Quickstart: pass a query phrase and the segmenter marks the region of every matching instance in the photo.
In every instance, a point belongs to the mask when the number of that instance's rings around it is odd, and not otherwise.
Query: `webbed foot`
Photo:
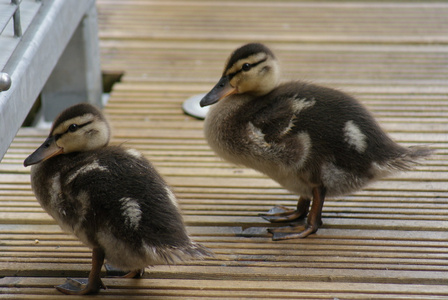
[[[318,228],[322,225],[321,215],[325,197],[326,191],[325,187],[317,187],[312,189],[313,195],[313,201],[310,212],[309,212],[306,225],[293,225],[284,227],[268,229],[269,232],[273,234],[272,238],[274,241],[281,240],[291,239],[304,238],[313,233],[317,232]],[[306,198],[300,197],[297,207],[297,211],[304,211],[304,208],[306,208],[306,212],[308,211],[310,200]]]
[[[272,223],[293,221],[305,218],[308,213],[311,200],[307,198],[301,197],[300,198],[297,205],[297,210],[290,209],[283,206],[276,206],[271,209],[266,213],[259,214],[262,218]]]
[[[94,294],[98,293],[100,289],[106,289],[106,286],[102,283],[101,279],[90,281],[87,279],[77,279],[67,278],[67,281],[63,284],[55,287],[56,289],[65,294],[75,295],[79,295]]]
[[[302,225],[297,225],[295,226],[288,226],[268,229],[268,232],[272,234],[272,240],[276,241],[281,240],[293,239],[304,238],[311,234],[316,232],[319,229],[309,225],[304,226]]]
[[[274,207],[270,209],[267,213],[260,213],[259,216],[260,216],[264,219],[272,223],[283,222],[285,222],[297,220],[306,217],[302,213],[297,211],[297,210],[290,209],[283,206],[274,206]]]
[[[132,271],[123,271],[107,263],[105,264],[106,272],[106,277],[111,277],[130,278],[140,278],[144,275],[145,269],[140,269]]]
[[[88,279],[74,279],[68,278],[66,282],[62,285],[56,286],[56,289],[65,294],[76,295],[80,295],[93,294],[98,293],[101,288],[106,290],[106,286],[102,282],[100,276],[101,269],[103,264],[105,255],[103,250],[98,247],[94,247],[92,253],[92,267]]]

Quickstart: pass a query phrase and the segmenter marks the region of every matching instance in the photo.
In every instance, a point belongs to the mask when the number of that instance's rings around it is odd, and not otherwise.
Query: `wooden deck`
[[[178,196],[191,236],[217,253],[215,258],[176,266],[156,266],[149,268],[143,279],[103,279],[108,288],[94,299],[448,299],[448,6],[447,2],[385,1],[241,1],[98,0],[103,71],[111,72],[125,71],[122,82],[115,85],[105,111],[114,126],[114,142],[139,149],[153,162],[173,187]],[[303,79],[339,88],[357,95],[372,111],[384,127],[396,140],[405,145],[430,145],[438,153],[415,170],[383,180],[355,194],[328,200],[323,210],[324,224],[317,234],[302,240],[272,242],[264,228],[269,225],[256,215],[276,204],[295,206],[296,198],[265,177],[251,170],[231,165],[218,159],[208,147],[202,133],[203,122],[182,114],[181,105],[187,97],[208,91],[220,76],[227,55],[236,47],[250,41],[261,41],[272,47],[282,62],[285,79]],[[40,207],[30,189],[29,170],[21,166],[24,158],[42,142],[48,131],[28,128],[20,131],[0,166],[0,278],[0,299],[88,299],[92,297],[63,296],[52,287],[68,277],[86,276],[90,268],[90,251],[74,238],[64,233]]]

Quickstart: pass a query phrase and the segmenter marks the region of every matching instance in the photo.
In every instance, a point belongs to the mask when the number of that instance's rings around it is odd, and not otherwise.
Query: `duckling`
[[[227,60],[222,76],[216,85],[200,101],[201,106],[215,105],[211,106],[204,123],[204,133],[209,145],[217,155],[232,163],[249,167],[267,175],[289,191],[300,196],[295,210],[279,206],[260,216],[271,222],[292,222],[307,217],[306,226],[297,225],[270,229],[274,240],[303,238],[317,231],[322,222],[322,210],[325,198],[343,195],[357,191],[372,182],[395,172],[408,170],[421,158],[428,156],[433,151],[424,147],[402,147],[392,140],[380,127],[368,110],[353,97],[339,90],[300,81],[280,83],[280,71],[278,62],[272,51],[261,43],[249,43],[235,50]]]
[[[88,279],[68,279],[66,283],[56,287],[60,291],[66,294],[93,294],[105,287],[100,277],[100,272],[105,258],[112,267],[130,271],[126,277],[135,277],[143,273],[145,267],[155,264],[169,264],[191,259],[200,259],[213,254],[203,246],[192,241],[188,235],[174,194],[161,176],[147,159],[138,151],[117,146],[108,146],[110,135],[110,128],[103,114],[96,107],[83,103],[71,107],[62,112],[56,119],[48,137],[42,145],[24,161],[25,167],[31,165],[31,184],[37,199],[45,211],[56,220],[62,229],[72,233],[83,243],[92,249],[92,266]]]

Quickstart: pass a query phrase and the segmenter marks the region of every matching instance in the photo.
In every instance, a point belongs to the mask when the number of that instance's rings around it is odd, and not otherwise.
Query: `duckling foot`
[[[288,226],[284,227],[272,228],[268,229],[268,232],[272,234],[272,240],[276,241],[281,240],[293,239],[304,238],[311,234],[316,232],[319,229],[308,225],[305,226],[301,225],[298,225],[294,226]]]
[[[106,289],[105,285],[102,282],[100,278],[98,282],[91,282],[87,279],[76,279],[68,278],[66,282],[62,285],[56,286],[56,289],[65,294],[75,295],[79,295],[94,294],[98,293],[100,289]]]
[[[307,223],[305,226],[297,225],[290,226],[270,229],[267,230],[274,235],[272,238],[274,241],[281,240],[301,238],[304,238],[313,233],[317,232],[318,228],[322,225],[321,215],[325,197],[326,191],[325,187],[317,187],[313,189],[313,202],[307,219]],[[309,205],[309,199],[305,200],[300,197],[298,207],[307,200]]]
[[[137,270],[128,272],[128,273],[121,277],[124,278],[139,278],[143,277],[144,273],[145,273],[145,269],[139,269]]]
[[[311,200],[307,198],[300,197],[297,206],[297,210],[290,209],[283,206],[276,206],[271,209],[266,213],[259,214],[262,218],[272,223],[285,222],[293,221],[301,219],[306,217],[308,213]]]
[[[106,289],[106,286],[102,282],[100,276],[101,269],[104,262],[105,254],[103,250],[99,248],[93,248],[92,255],[92,267],[88,279],[74,279],[68,278],[66,282],[62,285],[56,286],[56,289],[65,294],[78,295],[94,294],[99,292],[100,289]]]
[[[144,275],[145,269],[140,269],[133,271],[127,272],[117,268],[107,263],[105,265],[106,273],[106,277],[110,277],[131,278],[140,278]]]

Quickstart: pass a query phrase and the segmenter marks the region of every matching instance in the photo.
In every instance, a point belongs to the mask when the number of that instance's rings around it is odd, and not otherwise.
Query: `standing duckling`
[[[145,267],[154,264],[169,264],[191,259],[200,259],[211,254],[206,248],[193,242],[187,234],[175,197],[167,184],[150,163],[138,151],[117,146],[108,146],[110,135],[109,125],[101,112],[90,104],[78,104],[62,112],[57,118],[46,141],[23,162],[25,166],[33,165],[31,171],[31,184],[38,201],[48,214],[52,216],[63,229],[72,233],[93,250],[92,259],[92,267],[87,281],[70,279],[65,284],[55,287],[64,294],[86,294],[97,293],[100,288],[105,288],[99,276],[105,258],[113,266],[123,270],[129,270],[127,277],[135,277],[142,273]]]
[[[417,160],[430,154],[431,150],[427,148],[414,147],[406,148],[395,143],[380,127],[369,112],[353,97],[334,89],[298,81],[279,84],[280,71],[276,58],[270,49],[260,43],[250,43],[235,50],[228,59],[221,78],[212,90],[201,100],[200,105],[205,106],[218,103],[211,107],[204,124],[205,136],[211,148],[221,157],[230,162],[247,166],[265,174],[293,193],[300,195],[296,211],[277,206],[262,216],[271,222],[293,221],[308,216],[305,226],[289,226],[270,230],[274,240],[297,238],[303,238],[317,231],[322,222],[321,215],[325,197],[342,195],[354,192],[374,181],[398,171],[409,170]]]

